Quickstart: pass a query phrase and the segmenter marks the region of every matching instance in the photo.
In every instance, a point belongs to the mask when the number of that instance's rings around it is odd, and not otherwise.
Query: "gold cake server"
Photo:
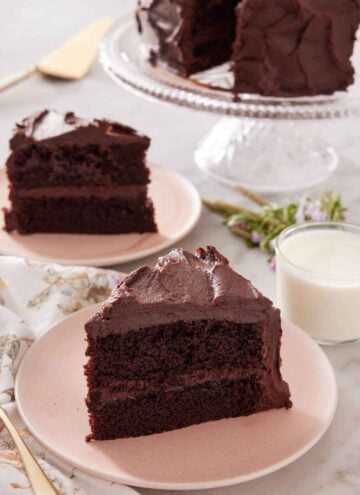
[[[30,451],[27,447],[9,418],[0,406],[0,417],[13,440],[16,446],[21,458],[32,488],[34,495],[59,495],[58,491],[49,480]]]
[[[106,32],[114,22],[111,17],[105,16],[88,25],[68,40],[58,48],[53,51],[38,62],[9,76],[0,79],[0,91],[5,89],[21,81],[34,73],[39,73],[45,75],[67,80],[78,80],[84,77],[87,73],[96,56],[100,42]]]

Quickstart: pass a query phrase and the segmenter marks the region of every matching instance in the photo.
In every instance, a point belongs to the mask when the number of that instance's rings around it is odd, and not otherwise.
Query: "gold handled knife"
[[[22,439],[14,426],[4,411],[0,406],[0,417],[9,433],[13,439],[21,458],[32,488],[35,495],[59,495],[58,491],[49,480],[28,448]]]
[[[9,76],[6,76],[0,79],[0,91],[4,90],[28,77],[36,72],[45,75],[68,80],[78,80],[82,78],[86,75],[96,56],[100,42],[106,32],[113,23],[113,18],[106,16],[99,19],[87,26],[68,40],[62,45],[46,56],[38,62]]]

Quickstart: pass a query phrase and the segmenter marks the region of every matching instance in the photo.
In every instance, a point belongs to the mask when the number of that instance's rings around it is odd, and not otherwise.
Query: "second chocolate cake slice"
[[[143,266],[126,277],[100,311],[85,325],[88,343],[86,373],[89,390],[87,400],[91,430],[88,440],[100,440],[153,434],[213,420],[249,414],[274,408],[291,407],[288,385],[282,379],[280,371],[280,352],[281,328],[279,311],[246,280],[231,269],[227,260],[212,247],[199,249],[195,255],[180,249],[175,249],[159,260],[155,267]]]
[[[5,211],[5,223],[7,231],[17,230],[21,235],[38,232],[104,234],[139,232],[153,232],[157,230],[155,222],[153,205],[147,194],[150,173],[145,161],[146,153],[150,143],[150,139],[121,124],[105,120],[87,120],[76,117],[73,113],[62,114],[47,110],[24,119],[18,126],[10,142],[11,153],[6,164],[7,173],[10,185],[11,210]]]

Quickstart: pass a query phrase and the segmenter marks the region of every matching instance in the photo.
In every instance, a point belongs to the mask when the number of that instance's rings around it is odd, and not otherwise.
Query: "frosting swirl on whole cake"
[[[187,77],[194,73],[214,67],[230,60],[234,79],[233,93],[253,93],[269,96],[307,96],[333,93],[347,88],[354,82],[354,71],[351,60],[356,34],[360,20],[360,0],[194,0],[138,0],[137,17],[138,29],[147,47],[149,60],[154,65],[163,65],[181,75]]]
[[[299,96],[325,94],[331,94],[335,91],[344,90],[354,82],[354,69],[350,60],[355,40],[355,34],[360,22],[360,0],[281,0],[275,4],[266,0],[242,0],[237,9],[237,34],[233,49],[233,66],[235,77],[235,92],[282,96]]]

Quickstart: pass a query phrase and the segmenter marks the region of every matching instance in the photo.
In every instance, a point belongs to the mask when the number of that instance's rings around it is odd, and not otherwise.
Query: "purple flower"
[[[326,212],[317,210],[312,213],[311,218],[314,221],[326,221],[328,218],[328,216]]]
[[[264,237],[263,235],[255,231],[252,231],[251,234],[251,242],[256,245],[259,245]]]
[[[328,219],[328,215],[326,211],[323,210],[321,201],[319,199],[312,201],[308,196],[304,196],[300,201],[295,217],[296,223],[301,223],[305,221],[324,221]]]
[[[306,221],[324,221],[328,219],[328,213],[322,209],[322,205],[320,200],[311,201],[309,197],[303,197],[300,203],[298,210],[296,214],[296,222],[298,223]]]

